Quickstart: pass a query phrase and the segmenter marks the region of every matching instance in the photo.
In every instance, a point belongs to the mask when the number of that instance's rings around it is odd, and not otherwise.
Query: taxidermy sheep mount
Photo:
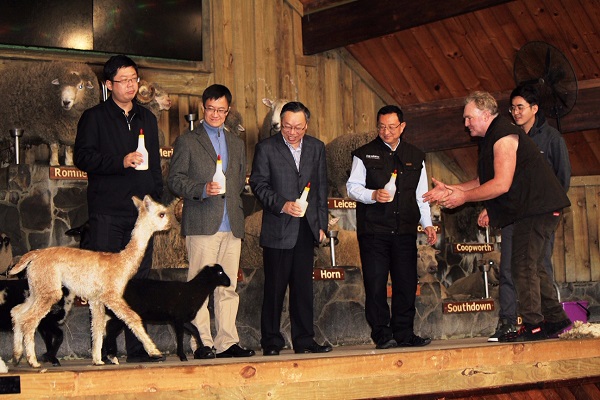
[[[19,128],[24,130],[23,143],[31,145],[45,143],[50,146],[50,166],[59,166],[59,145],[65,145],[65,165],[73,165],[72,152],[79,119],[83,111],[99,103],[100,93],[97,76],[87,64],[57,61],[42,62],[12,63],[0,71],[0,138],[8,137],[9,129]]]

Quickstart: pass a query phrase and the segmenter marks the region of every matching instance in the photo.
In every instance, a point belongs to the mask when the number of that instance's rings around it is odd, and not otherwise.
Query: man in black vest
[[[509,110],[516,124],[533,140],[549,163],[565,191],[568,192],[571,174],[571,168],[567,146],[559,131],[552,127],[548,122],[539,106],[539,92],[535,86],[529,85],[523,85],[514,89],[510,96],[511,105]],[[487,340],[495,343],[502,336],[508,333],[517,331],[517,297],[511,273],[511,262],[513,225],[509,224],[501,229],[501,253],[499,287],[499,319],[496,331]],[[544,249],[544,264],[551,281],[554,276],[552,261],[554,238],[554,233]],[[484,209],[478,219],[478,225],[485,227],[489,225],[488,211]]]
[[[353,164],[347,187],[349,196],[357,202],[357,231],[365,290],[365,309],[367,322],[371,328],[371,337],[378,349],[387,349],[395,347],[424,346],[431,342],[431,338],[422,338],[414,334],[415,296],[417,285],[417,248],[416,244],[417,226],[420,222],[424,228],[429,244],[434,244],[438,238],[432,223],[429,204],[423,202],[422,196],[428,189],[427,177],[424,163],[425,153],[400,139],[406,125],[400,107],[389,105],[379,109],[377,116],[378,137],[353,152]],[[387,284],[389,275],[392,283],[392,304],[391,315],[387,300]],[[391,181],[395,184],[396,190],[391,192],[383,187]]]
[[[511,271],[519,302],[520,313],[524,323],[517,332],[509,332],[498,340],[502,342],[541,340],[561,331],[572,324],[558,300],[554,287],[544,265],[544,251],[559,222],[562,209],[570,205],[569,199],[549,164],[531,138],[521,129],[506,118],[498,115],[497,101],[488,92],[474,92],[466,98],[463,118],[471,136],[482,138],[479,147],[478,178],[456,185],[447,185],[434,179],[435,188],[425,194],[424,199],[429,202],[438,202],[442,207],[455,208],[467,202],[483,201],[488,212],[489,225],[501,228],[513,223]]]

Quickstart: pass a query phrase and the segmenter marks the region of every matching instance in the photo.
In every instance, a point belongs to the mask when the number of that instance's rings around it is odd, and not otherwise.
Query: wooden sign
[[[162,147],[159,149],[160,153],[160,157],[169,159],[172,158],[173,154],[173,147]]]
[[[345,280],[345,270],[341,268],[313,268],[313,280]]]
[[[471,313],[485,312],[489,312],[494,311],[495,307],[494,299],[487,299],[483,300],[468,301],[458,302],[443,302],[443,313],[446,314]]]
[[[441,225],[438,223],[433,223],[433,226],[435,230],[436,234],[440,234],[440,233],[442,229]],[[424,233],[424,231],[423,227],[419,224],[417,227],[417,233]]]
[[[356,209],[356,201],[350,199],[334,198],[329,198],[328,201],[328,208],[331,209]]]
[[[494,251],[494,244],[488,243],[453,243],[452,248],[454,253],[488,253]]]
[[[78,169],[78,168],[70,166],[66,166],[54,167],[51,166],[49,169],[49,178],[52,180],[87,180],[87,173]]]

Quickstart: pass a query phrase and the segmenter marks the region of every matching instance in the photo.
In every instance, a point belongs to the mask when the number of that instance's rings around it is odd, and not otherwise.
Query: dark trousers
[[[263,349],[272,346],[282,349],[285,345],[285,341],[281,331],[281,317],[286,290],[289,285],[289,313],[290,317],[292,346],[296,349],[302,349],[312,344],[314,336],[313,317],[313,284],[312,280],[314,249],[314,239],[306,218],[301,218],[298,239],[295,246],[291,249],[279,249],[263,247],[264,273],[265,277],[261,321],[261,345]]]
[[[548,213],[526,218],[515,222],[512,239],[512,276],[519,303],[519,311],[525,324],[538,324],[545,320],[551,322],[556,322],[566,319],[567,316],[558,300],[556,291],[553,285],[553,281],[546,270],[545,261],[546,248],[549,244],[560,219],[560,214]]]
[[[100,214],[90,214],[89,220],[89,250],[102,251],[117,253],[124,249],[131,239],[131,234],[138,216],[127,217],[123,217]],[[153,240],[152,237],[149,241],[146,251],[137,272],[132,279],[143,279],[148,277],[152,264]],[[142,343],[137,339],[130,329],[125,329],[125,339],[127,355],[136,355],[145,353]]]
[[[511,268],[513,229],[513,223],[501,229],[502,242],[501,240],[501,257],[499,273],[499,301],[500,307],[499,314],[499,318],[515,325],[517,324],[517,297],[515,287],[513,283]],[[544,266],[548,275],[553,282],[554,278],[552,262],[552,255],[554,243],[555,232],[553,232],[549,241],[545,244],[544,251]]]
[[[512,250],[513,224],[511,224],[501,229],[501,258],[499,272],[499,301],[500,307],[499,314],[499,318],[505,320],[513,325],[517,325],[517,296],[512,277],[511,266]]]
[[[365,312],[367,321],[371,329],[371,337],[375,343],[381,343],[393,338],[402,342],[413,334],[417,280],[417,255],[416,236],[411,234],[404,235],[370,234],[363,234],[358,237],[365,291]],[[387,299],[387,289],[388,275],[391,279],[392,287],[391,314]]]

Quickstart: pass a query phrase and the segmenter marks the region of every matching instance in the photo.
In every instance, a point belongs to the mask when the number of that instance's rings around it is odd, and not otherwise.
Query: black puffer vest
[[[396,187],[396,193],[392,202],[384,203],[364,204],[357,201],[357,234],[416,234],[417,226],[420,219],[420,213],[416,199],[416,190],[420,177],[425,157],[425,153],[410,144],[401,141],[395,151],[391,150],[378,136],[376,139],[354,151],[353,155],[362,160],[366,170],[366,188],[374,190],[383,188],[388,182],[394,170],[397,170]]]

